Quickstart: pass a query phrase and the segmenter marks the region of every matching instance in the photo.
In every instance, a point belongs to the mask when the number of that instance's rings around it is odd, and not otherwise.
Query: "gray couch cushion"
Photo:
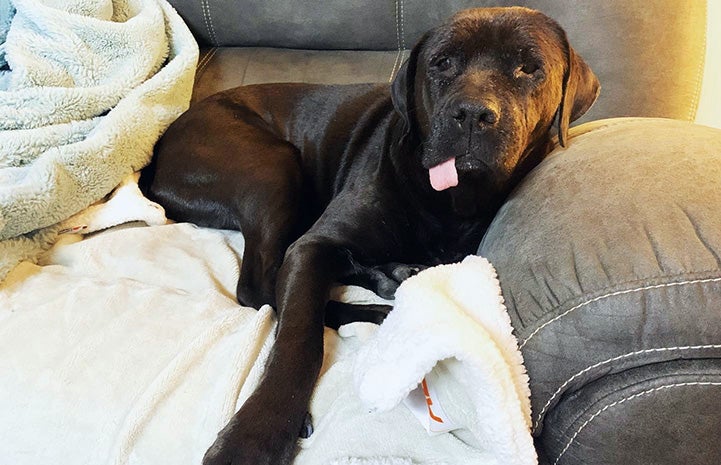
[[[603,376],[642,365],[671,360],[721,357],[721,148],[721,131],[683,122],[657,119],[616,119],[587,124],[577,128],[567,150],[558,150],[531,172],[499,212],[478,251],[495,265],[531,379],[534,429],[539,434],[545,416],[563,396]]]

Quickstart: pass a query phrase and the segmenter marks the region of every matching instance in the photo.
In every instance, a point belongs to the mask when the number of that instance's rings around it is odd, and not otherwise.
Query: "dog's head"
[[[405,122],[407,130],[421,142],[421,164],[427,169],[433,189],[442,190],[462,182],[465,175],[486,180],[488,186],[503,190],[519,165],[539,141],[545,141],[555,118],[558,122],[559,142],[565,147],[569,124],[585,113],[597,98],[600,88],[597,78],[586,64],[570,46],[564,31],[555,21],[539,12],[523,7],[463,10],[445,23],[426,33],[414,48],[393,82],[391,93],[394,106]]]

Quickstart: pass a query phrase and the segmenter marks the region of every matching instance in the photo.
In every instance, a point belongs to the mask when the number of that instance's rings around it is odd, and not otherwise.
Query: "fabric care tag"
[[[441,400],[435,387],[437,383],[437,376],[432,372],[427,374],[418,387],[409,393],[403,402],[421,423],[430,436],[434,436],[460,428],[448,415],[441,405]]]

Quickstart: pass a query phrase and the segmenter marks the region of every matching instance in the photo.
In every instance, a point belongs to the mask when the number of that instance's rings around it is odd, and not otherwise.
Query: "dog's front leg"
[[[325,239],[304,236],[289,248],[279,273],[277,289],[278,315],[279,320],[275,342],[262,379],[258,387],[219,435],[204,457],[203,465],[285,465],[291,463],[295,453],[296,443],[304,421],[310,397],[323,360],[323,330],[324,310],[331,286],[346,264],[347,258],[342,249]]]

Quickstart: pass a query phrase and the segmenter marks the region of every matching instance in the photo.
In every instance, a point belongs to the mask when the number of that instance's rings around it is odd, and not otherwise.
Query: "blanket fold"
[[[0,91],[0,280],[21,260],[33,260],[53,242],[60,228],[55,225],[105,196],[127,176],[147,164],[158,137],[189,105],[198,53],[197,43],[175,10],[164,0],[0,0],[0,12],[6,11],[10,20],[0,22]]]
[[[469,256],[462,263],[431,268],[404,282],[396,293],[396,306],[375,335],[361,348],[354,370],[354,382],[360,398],[367,407],[375,411],[389,411],[401,403],[421,383],[428,408],[429,422],[451,422],[456,425],[455,435],[472,447],[488,453],[495,459],[474,461],[470,457],[456,463],[473,464],[496,463],[526,465],[538,463],[530,432],[530,393],[527,376],[505,307],[494,269],[488,261],[481,257]],[[445,419],[437,415],[442,411]]]

